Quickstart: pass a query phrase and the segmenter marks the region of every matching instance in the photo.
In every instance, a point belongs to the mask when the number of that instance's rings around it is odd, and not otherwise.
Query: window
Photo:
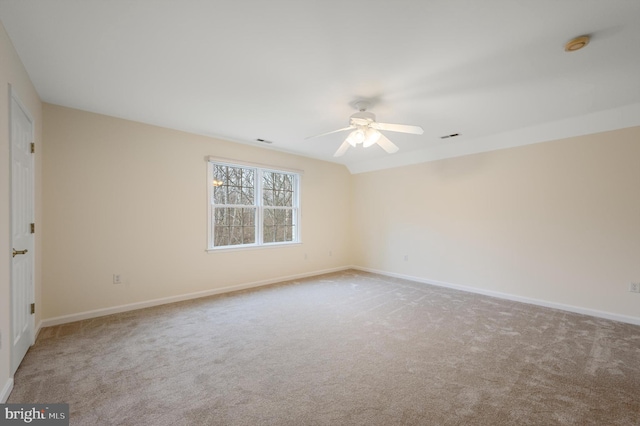
[[[209,214],[210,227],[209,240],[209,249],[294,243],[299,242],[299,174],[295,172],[277,170],[254,166],[229,163],[216,160],[209,160],[209,197],[210,201]]]

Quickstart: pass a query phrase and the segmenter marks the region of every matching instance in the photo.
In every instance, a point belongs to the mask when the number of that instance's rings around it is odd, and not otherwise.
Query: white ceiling
[[[353,173],[635,125],[640,125],[640,0],[316,0],[179,0],[0,0],[0,17],[43,101],[118,117],[264,147],[256,138],[274,141],[266,147],[345,164]],[[350,149],[345,156],[334,160],[332,155],[346,135],[342,133],[305,141],[305,137],[346,126],[356,100],[370,99],[379,122],[421,125],[426,131],[420,136],[386,132],[401,150],[391,156],[378,147]],[[562,48],[569,39],[586,33],[592,36],[591,44],[581,51],[566,53]],[[460,132],[457,138],[442,140],[440,136]]]

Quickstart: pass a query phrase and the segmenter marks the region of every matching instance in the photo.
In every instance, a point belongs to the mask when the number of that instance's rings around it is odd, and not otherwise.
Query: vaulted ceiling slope
[[[640,125],[640,1],[612,0],[515,1],[511,0],[384,0],[316,1],[308,0],[224,0],[210,1],[188,0],[83,0],[1,0],[0,17],[37,90],[46,102],[345,164],[354,173],[612,129]],[[401,150],[390,155],[378,147],[352,149],[336,160],[332,155],[347,135],[340,133],[305,141],[305,137],[347,126],[357,100],[367,99],[380,122],[420,125],[425,129],[424,135],[386,134]],[[586,48],[569,54],[563,50],[566,41],[586,33],[592,39]],[[456,133],[461,136],[445,139],[440,136]]]

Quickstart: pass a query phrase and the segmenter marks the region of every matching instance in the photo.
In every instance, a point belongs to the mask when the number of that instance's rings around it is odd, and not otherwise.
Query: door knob
[[[17,250],[13,249],[13,256],[11,257],[15,257],[17,255],[22,255],[27,253],[28,251],[27,249],[23,250]]]

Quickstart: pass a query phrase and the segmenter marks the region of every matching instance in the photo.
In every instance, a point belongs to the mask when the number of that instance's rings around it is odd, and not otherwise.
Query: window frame
[[[301,244],[301,225],[300,190],[303,171],[298,170],[214,157],[207,157],[207,207],[208,211],[207,218],[208,222],[207,233],[207,251],[241,250],[261,248],[278,247]],[[214,187],[213,182],[215,165],[219,165],[254,170],[254,203],[245,205],[214,204]],[[215,246],[215,231],[214,216],[216,207],[221,208],[255,208],[254,223],[255,243],[242,244]],[[263,172],[270,172],[294,175],[292,202],[292,206],[264,206],[263,185]],[[264,209],[279,209],[292,211],[293,241],[264,242]]]

